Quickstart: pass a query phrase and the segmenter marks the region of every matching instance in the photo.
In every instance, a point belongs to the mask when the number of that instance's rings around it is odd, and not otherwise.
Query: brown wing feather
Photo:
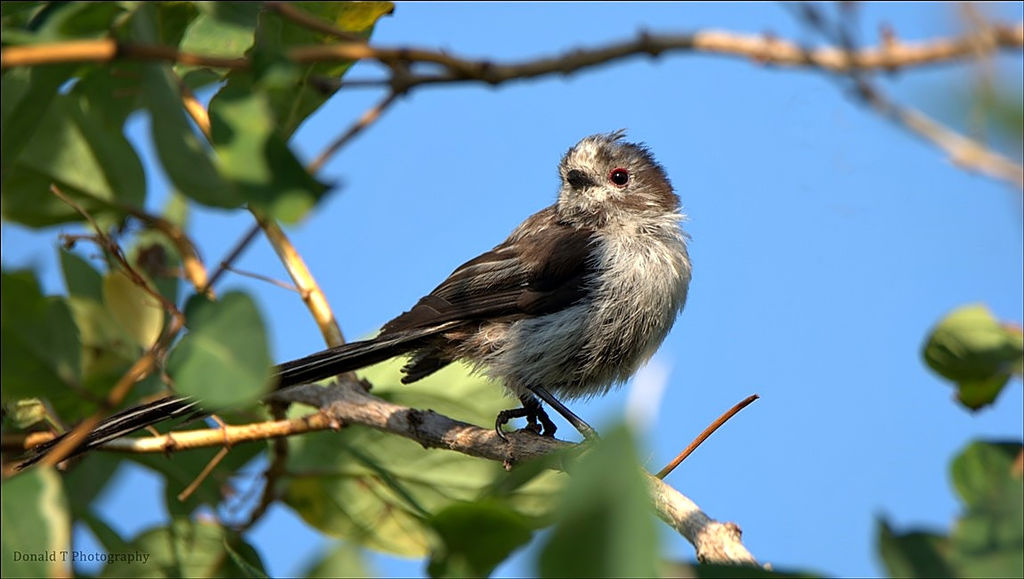
[[[550,207],[528,219],[502,244],[460,266],[449,277],[411,309],[386,324],[381,334],[418,329],[456,320],[467,321],[504,317],[512,318],[541,315],[566,307],[580,298],[593,263],[590,258],[592,231],[558,223],[554,218],[554,209]]]

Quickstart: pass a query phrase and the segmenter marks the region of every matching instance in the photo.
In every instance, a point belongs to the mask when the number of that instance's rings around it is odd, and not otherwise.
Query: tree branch
[[[287,59],[302,64],[368,59],[383,62],[428,63],[442,66],[448,72],[438,75],[422,75],[409,78],[410,85],[476,80],[494,84],[510,80],[530,78],[554,73],[565,74],[632,55],[643,54],[655,56],[668,52],[696,52],[749,59],[762,64],[821,69],[833,72],[844,72],[852,69],[889,71],[952,61],[976,55],[980,45],[991,50],[1024,47],[1024,23],[994,25],[984,32],[986,41],[980,44],[976,35],[934,39],[913,43],[891,41],[855,52],[852,61],[841,47],[804,48],[793,42],[765,35],[749,35],[720,31],[699,31],[691,34],[661,35],[641,33],[634,39],[591,49],[581,49],[550,57],[510,64],[461,58],[441,51],[408,47],[381,47],[362,42],[345,42],[292,48],[286,52]],[[244,69],[251,65],[248,58],[228,58],[183,52],[167,46],[120,43],[110,38],[3,47],[0,53],[0,69],[77,62],[107,62],[119,59],[160,61],[228,69]],[[389,81],[370,81],[377,85],[387,85]]]
[[[426,448],[445,449],[480,458],[502,462],[506,467],[566,450],[583,451],[585,446],[521,431],[505,433],[509,441],[502,440],[493,429],[480,427],[455,420],[430,410],[420,410],[388,402],[365,392],[359,384],[343,380],[329,386],[305,385],[288,388],[272,395],[272,401],[297,402],[321,409],[298,418],[219,428],[179,431],[158,436],[119,439],[106,443],[100,450],[130,453],[169,453],[199,448],[206,448],[299,435],[315,431],[336,430],[349,425],[362,425],[412,440]],[[691,500],[655,476],[647,475],[652,502],[659,517],[675,529],[694,546],[699,561],[756,565],[756,560],[742,544],[738,525],[712,520]],[[45,436],[35,435],[16,439],[5,437],[4,448],[23,448],[44,442]]]

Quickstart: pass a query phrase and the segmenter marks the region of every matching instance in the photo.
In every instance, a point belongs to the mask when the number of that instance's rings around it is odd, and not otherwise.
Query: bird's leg
[[[558,400],[548,391],[544,388],[540,386],[529,386],[528,389],[539,397],[560,414],[582,434],[585,439],[592,440],[598,438],[596,431],[588,424],[570,410]],[[552,435],[554,430],[552,423]],[[544,419],[547,418],[545,414]]]
[[[507,440],[502,427],[512,419],[522,417],[527,418],[528,423],[525,430],[546,436],[553,437],[554,433],[557,428],[547,415],[537,398],[531,395],[523,395],[519,397],[523,406],[520,408],[504,410],[497,415],[495,426],[496,432],[503,440]]]

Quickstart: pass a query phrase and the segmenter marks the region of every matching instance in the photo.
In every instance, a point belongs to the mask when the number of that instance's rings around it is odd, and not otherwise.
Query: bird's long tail
[[[346,372],[356,370],[406,353],[423,345],[424,341],[448,329],[448,325],[432,327],[385,335],[369,340],[345,344],[279,365],[275,368],[277,389],[314,382]],[[105,419],[69,454],[68,458],[87,452],[110,441],[130,434],[147,427],[170,420],[189,420],[209,415],[210,411],[202,409],[197,400],[187,397],[169,396],[148,403],[124,410]],[[41,461],[67,434],[63,434],[54,439],[30,449],[28,457],[18,465],[19,470]]]

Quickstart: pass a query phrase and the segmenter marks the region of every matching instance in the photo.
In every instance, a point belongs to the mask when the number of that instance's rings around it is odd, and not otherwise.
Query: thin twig
[[[225,271],[231,270],[231,265],[241,254],[248,246],[260,231],[260,226],[255,223],[235,245],[232,250],[219,264],[218,267],[210,277],[207,288],[212,287],[219,279]]]
[[[701,445],[704,441],[727,421],[744,408],[759,398],[758,394],[753,394],[735,405],[712,423],[697,437],[674,459],[654,476],[659,479],[663,479],[670,473]]]
[[[919,110],[897,104],[888,98],[871,80],[858,57],[862,53],[855,44],[853,26],[849,20],[850,12],[844,12],[845,20],[832,25],[815,4],[803,3],[793,12],[811,28],[818,31],[830,41],[838,43],[844,52],[844,58],[849,64],[844,74],[854,85],[853,93],[858,100],[872,108],[882,117],[907,130],[944,151],[952,162],[960,168],[978,173],[1013,184],[1018,189],[1024,189],[1024,167],[1005,156],[996,152],[977,140],[964,136],[929,117]],[[1000,33],[997,25],[982,27],[979,32],[964,37],[962,44],[963,55],[977,59],[989,52]]]
[[[272,277],[228,266],[225,269],[237,275],[251,278],[268,283],[285,290],[299,293],[299,289],[292,284],[286,282]]]
[[[364,112],[362,116],[344,133],[328,146],[308,165],[307,170],[311,173],[316,173],[321,169],[328,159],[381,116],[383,112],[395,102],[400,93],[393,91],[373,107]]]
[[[225,458],[230,450],[230,447],[222,447],[216,454],[204,467],[198,475],[194,478],[192,482],[188,485],[177,495],[177,499],[182,502],[186,501],[212,472],[217,465]]]
[[[273,440],[272,449],[272,457],[269,466],[264,470],[263,477],[264,484],[260,499],[256,506],[251,512],[246,522],[239,528],[240,533],[252,527],[263,517],[278,498],[277,491],[277,482],[287,471],[287,466],[290,448],[286,439],[278,438]],[[281,420],[285,418],[287,405],[278,402],[271,404],[271,413],[276,420]]]

